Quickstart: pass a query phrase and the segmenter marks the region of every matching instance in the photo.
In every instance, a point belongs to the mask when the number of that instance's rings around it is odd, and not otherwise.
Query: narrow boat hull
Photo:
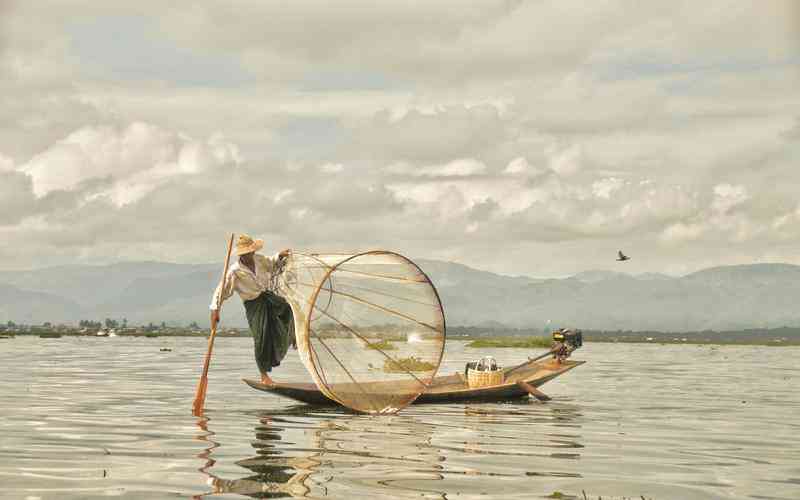
[[[550,360],[541,362],[528,362],[505,369],[505,382],[499,385],[477,388],[469,388],[462,374],[458,373],[452,375],[436,377],[426,391],[415,400],[413,404],[449,403],[471,401],[493,401],[513,399],[526,396],[530,393],[524,387],[525,383],[536,388],[585,362],[568,360],[561,363]],[[268,386],[254,380],[243,379],[245,383],[258,390],[308,404],[322,406],[339,404],[327,397],[313,383],[278,383]]]

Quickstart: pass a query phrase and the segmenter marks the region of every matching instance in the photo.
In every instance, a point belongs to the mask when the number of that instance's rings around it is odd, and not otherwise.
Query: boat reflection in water
[[[207,462],[200,471],[207,475],[212,494],[233,493],[258,498],[300,497],[338,495],[352,488],[353,494],[367,490],[385,491],[393,480],[392,476],[410,469],[415,469],[414,479],[422,481],[441,480],[442,476],[438,472],[443,457],[436,455],[435,450],[427,446],[430,440],[431,431],[419,433],[420,429],[431,428],[408,417],[386,417],[376,420],[365,416],[334,414],[316,421],[311,428],[303,430],[303,437],[289,435],[299,429],[283,425],[292,419],[288,416],[272,413],[259,415],[259,423],[255,428],[255,440],[250,444],[255,450],[255,456],[236,461],[236,465],[255,473],[242,479],[224,479],[211,472],[216,461],[211,456],[220,445],[212,440],[214,433],[205,425],[205,440],[211,444],[201,456]],[[288,457],[288,453],[297,453],[298,449],[309,451],[303,456]],[[405,489],[394,486],[393,491]]]
[[[225,479],[214,474],[214,454],[220,448],[208,426],[208,419],[202,419],[203,439],[210,444],[201,456],[206,462],[200,470],[207,475],[211,494],[236,494],[258,498],[307,497],[330,497],[337,498],[389,496],[393,498],[446,497],[453,494],[486,491],[490,494],[516,494],[539,485],[530,483],[545,476],[549,480],[574,481],[581,477],[577,470],[580,445],[580,411],[570,404],[513,403],[501,405],[448,405],[427,407],[424,412],[381,417],[345,414],[338,411],[306,413],[310,407],[304,406],[285,412],[260,413],[251,444],[256,454],[234,462],[253,474],[237,479]]]
[[[238,461],[235,464],[252,471],[254,475],[239,479],[232,480],[220,478],[209,472],[209,466],[205,470],[209,477],[208,483],[214,494],[233,493],[258,498],[307,497],[313,489],[306,484],[316,468],[320,465],[319,453],[315,453],[306,458],[288,457],[281,456],[280,448],[274,443],[281,440],[280,429],[275,427],[271,418],[263,415],[255,429],[255,441],[251,443],[256,451],[256,456]],[[213,450],[213,445],[209,450]]]

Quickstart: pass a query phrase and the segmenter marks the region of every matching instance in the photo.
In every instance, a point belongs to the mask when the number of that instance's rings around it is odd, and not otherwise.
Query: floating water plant
[[[395,350],[398,348],[388,340],[383,340],[381,341],[367,344],[367,348],[372,349],[384,351],[391,350]]]
[[[387,373],[396,373],[415,372],[430,371],[436,369],[436,365],[422,360],[413,356],[406,358],[400,358],[396,360],[386,359],[384,362],[383,371]]]
[[[550,348],[552,341],[546,337],[525,337],[521,338],[496,338],[480,339],[472,341],[466,345],[466,347],[475,348]]]

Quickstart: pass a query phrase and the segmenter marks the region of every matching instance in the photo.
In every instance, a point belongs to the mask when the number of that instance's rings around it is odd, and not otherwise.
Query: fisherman
[[[553,355],[554,360],[560,364],[564,362],[571,354],[575,350],[582,346],[582,334],[581,330],[566,328],[561,328],[552,333],[553,342],[550,351]]]
[[[256,362],[261,374],[261,383],[272,386],[274,382],[269,376],[269,372],[281,362],[286,355],[289,345],[296,345],[295,339],[293,315],[289,304],[272,290],[273,274],[279,271],[280,262],[290,254],[288,249],[282,251],[273,257],[268,257],[257,253],[263,246],[263,240],[259,239],[253,240],[250,236],[243,234],[238,237],[236,245],[237,262],[233,263],[224,282],[224,290],[222,282],[216,289],[211,304],[211,322],[214,326],[220,321],[219,306],[236,291],[243,301],[250,330],[254,340]]]
[[[551,351],[553,354],[553,359],[560,364],[566,359],[567,355],[567,351],[566,338],[564,334],[564,329],[557,329],[552,334],[553,341],[551,347]]]

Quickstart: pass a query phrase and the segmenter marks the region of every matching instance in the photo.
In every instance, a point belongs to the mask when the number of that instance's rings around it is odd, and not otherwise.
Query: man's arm
[[[287,257],[290,253],[290,249],[285,249],[280,252],[275,254],[271,256],[267,256],[262,254],[256,254],[254,258],[258,261],[260,260],[265,269],[270,272],[275,272],[276,269],[280,260],[281,259]]]
[[[214,292],[210,306],[211,316],[210,320],[213,326],[214,325],[219,322],[219,308],[223,302],[230,297],[235,289],[236,274],[234,269],[230,269],[228,273],[223,287],[223,283],[219,284]]]

